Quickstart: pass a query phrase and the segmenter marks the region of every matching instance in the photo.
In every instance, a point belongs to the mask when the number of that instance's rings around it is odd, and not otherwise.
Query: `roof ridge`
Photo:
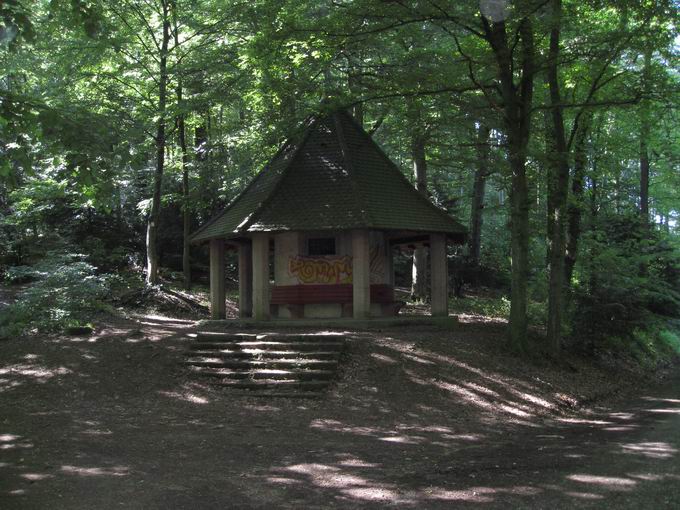
[[[387,155],[381,147],[365,130],[362,126],[360,126],[352,116],[343,112],[338,112],[344,115],[358,132],[363,137],[369,141],[377,151],[382,158],[387,162],[388,166],[394,170],[399,176],[404,184],[418,196],[420,200],[425,203],[439,214],[448,220],[457,223],[465,230],[467,230],[461,223],[448,214],[448,212],[439,207],[435,204],[427,197],[416,189],[413,185],[407,178],[402,171]]]
[[[372,226],[373,222],[366,206],[366,200],[361,188],[355,181],[355,169],[354,164],[351,158],[349,149],[347,145],[340,119],[340,115],[345,112],[339,111],[335,111],[332,115],[340,148],[348,171],[350,184],[354,191],[354,195],[357,199],[360,210],[360,214],[364,224],[367,226]]]
[[[300,153],[301,149],[307,142],[315,125],[319,123],[319,118],[307,118],[302,124],[309,121],[309,125],[305,127],[304,135],[298,144],[285,167],[280,171],[280,175],[277,181],[271,189],[268,194],[258,205],[255,209],[237,229],[241,231],[246,231],[254,222],[267,205],[276,194],[276,192],[282,184],[290,170],[292,164]],[[284,147],[290,144],[290,137],[284,146]],[[263,174],[264,169],[258,174]]]

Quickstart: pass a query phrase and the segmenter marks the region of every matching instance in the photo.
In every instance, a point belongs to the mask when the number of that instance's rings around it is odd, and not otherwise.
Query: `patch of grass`
[[[680,331],[669,321],[658,319],[650,319],[647,323],[635,328],[629,335],[613,335],[605,337],[603,346],[604,350],[621,358],[630,358],[636,364],[645,369],[653,370],[660,365],[676,360],[680,357]]]
[[[667,329],[662,329],[658,335],[659,339],[663,345],[675,354],[680,356],[680,335],[678,331]]]
[[[507,319],[510,313],[510,300],[505,296],[499,296],[495,297],[489,296],[471,296],[463,298],[452,298],[450,301],[450,308],[456,313],[463,313],[481,315],[489,317]]]

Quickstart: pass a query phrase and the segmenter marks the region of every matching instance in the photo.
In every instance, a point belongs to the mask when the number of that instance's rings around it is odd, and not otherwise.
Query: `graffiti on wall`
[[[289,258],[288,270],[290,275],[296,277],[301,283],[308,284],[339,284],[352,283],[352,258],[349,256],[330,256],[320,257],[297,256]]]
[[[296,278],[301,284],[345,284],[352,283],[352,257],[348,255],[338,256],[306,256],[298,255],[289,258],[288,269],[289,275]],[[371,284],[383,283],[385,275],[385,255],[379,246],[371,246],[369,251],[370,263],[370,280]]]

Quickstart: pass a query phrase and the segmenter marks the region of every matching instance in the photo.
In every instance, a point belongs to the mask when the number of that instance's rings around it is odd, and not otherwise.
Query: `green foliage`
[[[471,296],[463,298],[455,298],[450,301],[450,306],[454,313],[463,313],[479,315],[490,317],[508,319],[510,312],[510,300],[505,296]]]
[[[19,284],[31,282],[45,276],[47,276],[32,266],[11,266],[4,272],[4,281],[10,284]]]
[[[658,337],[661,344],[663,346],[672,353],[677,356],[680,355],[680,332],[676,329],[661,329],[658,333]]]
[[[482,123],[491,130],[480,269],[476,284],[508,291],[510,280],[510,200],[512,183],[496,68],[497,64],[476,2],[403,2],[290,0],[163,2],[95,2],[90,0],[0,1],[0,254],[0,267],[10,266],[5,279],[18,282],[34,279],[45,294],[50,276],[29,265],[52,248],[86,253],[88,262],[104,272],[137,267],[143,253],[144,227],[153,186],[156,123],[159,119],[159,37],[162,32],[161,5],[170,6],[171,18],[177,18],[178,42],[168,53],[165,167],[162,190],[159,245],[163,266],[179,268],[182,233],[182,159],[177,134],[177,116],[183,114],[187,128],[191,231],[212,216],[239,193],[301,120],[321,109],[360,106],[364,125],[411,179],[413,136],[424,137],[431,199],[466,223],[470,214],[473,171],[477,162],[476,124]],[[592,125],[585,138],[587,156],[583,197],[570,199],[582,210],[583,226],[569,311],[575,343],[627,347],[650,345],[639,338],[650,332],[656,316],[675,316],[680,308],[677,253],[680,248],[680,149],[677,117],[678,75],[672,64],[677,58],[677,10],[672,2],[563,2],[559,72],[567,132],[592,113]],[[527,158],[530,253],[528,313],[533,324],[544,324],[548,293],[546,260],[545,113],[548,91],[541,86],[551,20],[548,4],[536,1],[515,4],[506,21],[516,49],[511,67],[520,73],[519,28],[523,19],[531,21],[537,51],[534,104]],[[652,226],[637,222],[641,125],[642,114],[652,120],[647,139],[651,161],[650,204]],[[453,302],[459,310],[507,318],[508,301],[497,297],[473,297]],[[395,261],[398,285],[409,285],[410,261],[404,255]],[[206,270],[206,250],[195,246],[192,255],[198,269]],[[71,263],[58,265],[68,274],[88,271]],[[647,48],[653,49],[648,70],[642,69]],[[180,102],[175,91],[181,81],[184,92]]]
[[[680,317],[680,254],[670,246],[662,233],[652,229],[635,214],[627,215],[601,215],[585,238],[584,254],[579,270],[578,278],[580,283],[575,296],[575,337],[584,340],[588,349],[596,349],[607,341],[607,337],[615,337],[622,341],[626,339],[641,352],[648,352],[661,342],[658,338],[658,316]]]
[[[627,335],[607,338],[604,345],[609,350],[620,356],[630,356],[638,364],[649,369],[653,369],[661,363],[676,360],[680,353],[680,336],[678,331],[673,328],[672,324],[659,320],[651,320],[643,327],[634,329]]]
[[[16,337],[31,331],[42,332],[58,332],[70,327],[82,326],[91,322],[92,314],[104,308],[104,300],[108,295],[111,277],[97,274],[96,268],[83,260],[81,255],[53,253],[34,268],[15,268],[15,275],[28,275],[39,279],[20,294],[16,302],[0,311],[0,337]]]

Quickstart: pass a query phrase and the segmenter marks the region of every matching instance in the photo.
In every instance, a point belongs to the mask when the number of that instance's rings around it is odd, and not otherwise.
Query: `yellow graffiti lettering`
[[[313,257],[297,256],[289,258],[289,263],[288,270],[290,275],[297,277],[300,282],[307,284],[317,283],[320,284],[343,284],[352,282],[352,260],[350,256],[334,257]]]

